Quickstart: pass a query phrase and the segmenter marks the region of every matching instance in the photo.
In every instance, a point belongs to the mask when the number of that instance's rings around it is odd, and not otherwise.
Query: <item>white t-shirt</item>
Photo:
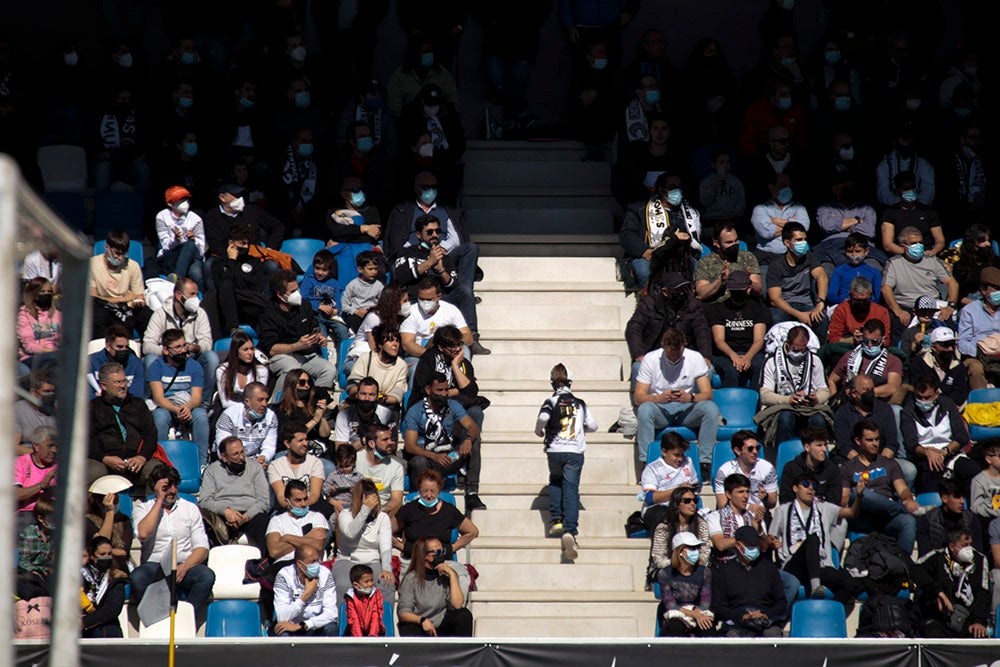
[[[294,471],[287,455],[272,460],[267,469],[268,484],[272,484],[278,480],[285,484],[294,479],[301,481],[311,488],[310,478],[317,477],[325,480],[325,474],[323,465],[319,458],[307,453],[304,460]]]
[[[680,468],[676,468],[670,465],[661,457],[647,464],[642,471],[640,481],[642,491],[668,491],[685,484],[691,484],[696,490],[699,486],[697,471],[690,457],[686,457]],[[643,515],[651,505],[644,503],[642,510]],[[664,506],[670,505],[668,500],[657,504]]]
[[[696,351],[687,348],[683,350],[681,359],[678,364],[672,365],[667,362],[663,349],[659,348],[648,353],[643,358],[636,378],[638,382],[649,384],[648,393],[652,395],[660,394],[668,390],[685,390],[691,393],[698,393],[697,378],[707,375],[708,367],[702,355]]]
[[[724,493],[724,480],[731,474],[744,474],[750,479],[750,491],[748,505],[755,504],[763,504],[762,491],[766,493],[777,493],[778,487],[777,474],[774,466],[769,462],[760,458],[748,474],[743,471],[736,460],[728,461],[720,466],[713,481],[713,492],[720,495]]]
[[[440,300],[439,307],[431,315],[425,315],[419,307],[415,305],[411,307],[410,314],[400,325],[400,333],[411,333],[416,335],[416,342],[424,347],[427,342],[433,335],[437,328],[446,325],[453,325],[459,329],[467,328],[468,326],[463,316],[456,306]]]
[[[384,508],[391,498],[391,493],[395,491],[404,491],[404,469],[402,463],[393,456],[389,456],[384,460],[374,465],[369,464],[367,450],[362,450],[357,453],[355,470],[365,478],[374,482],[379,492],[380,500]]]
[[[304,526],[311,525],[312,529],[321,527],[329,531],[329,524],[327,520],[320,512],[310,511],[303,517],[299,518],[293,516],[286,510],[271,518],[268,523],[265,534],[277,533],[281,535],[291,535],[302,536],[310,531],[302,531]],[[275,562],[281,562],[294,559],[294,550],[276,559]]]

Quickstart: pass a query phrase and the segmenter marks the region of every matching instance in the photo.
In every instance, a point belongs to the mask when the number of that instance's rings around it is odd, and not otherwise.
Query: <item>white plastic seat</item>
[[[175,639],[196,638],[197,630],[194,607],[186,601],[179,601],[175,619]],[[170,616],[148,626],[139,621],[139,639],[169,639],[170,627]]]
[[[65,144],[40,147],[37,154],[37,163],[41,172],[45,192],[70,192],[82,194],[87,190],[88,173],[86,153],[82,147]]]
[[[246,560],[253,558],[260,558],[260,552],[258,548],[250,545],[237,544],[212,547],[209,552],[207,566],[214,572],[216,577],[213,589],[213,595],[215,599],[250,599],[255,600],[259,598],[260,584],[243,584]]]

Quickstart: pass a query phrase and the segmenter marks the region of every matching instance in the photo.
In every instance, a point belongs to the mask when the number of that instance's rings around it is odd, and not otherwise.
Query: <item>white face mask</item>
[[[400,316],[404,318],[408,317],[411,311],[411,306],[410,302],[406,302],[401,304],[400,309]]]
[[[969,563],[973,562],[974,556],[974,550],[972,546],[964,546],[956,555],[956,560],[962,563]]]
[[[174,210],[177,214],[182,215],[188,213],[190,209],[190,202],[185,200],[175,205]]]
[[[191,314],[196,313],[200,305],[200,301],[199,296],[195,295],[184,300],[183,306],[186,311]]]
[[[433,156],[434,148],[434,143],[427,143],[420,146],[418,150],[419,155],[424,158],[430,158]]]
[[[434,299],[428,300],[419,299],[418,302],[418,306],[421,311],[425,314],[429,314],[435,312],[438,306],[438,302]]]
[[[302,304],[302,295],[300,290],[296,290],[296,291],[288,295],[284,299],[286,303],[291,306],[297,307]]]
[[[306,59],[307,51],[304,46],[299,46],[294,48],[290,52],[290,56],[292,60],[298,62],[302,62]]]
[[[126,68],[130,68],[133,64],[133,59],[132,54],[129,52],[119,56],[118,63],[121,67]]]
[[[427,116],[432,118],[437,116],[440,109],[440,105],[433,105],[429,106],[424,106],[424,110]]]
[[[234,212],[238,213],[242,212],[245,208],[245,202],[243,197],[239,197],[232,200],[228,205],[230,209]]]

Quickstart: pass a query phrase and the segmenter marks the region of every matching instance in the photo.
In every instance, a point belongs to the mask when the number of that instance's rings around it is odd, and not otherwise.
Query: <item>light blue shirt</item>
[[[751,220],[757,239],[757,248],[762,251],[774,254],[783,254],[788,250],[784,245],[777,227],[772,223],[771,218],[778,218],[801,223],[808,232],[810,225],[810,220],[807,210],[800,204],[793,202],[787,205],[782,205],[772,200],[765,203],[756,205],[753,210]]]
[[[1000,333],[1000,308],[990,315],[981,300],[968,304],[961,309],[959,317],[957,346],[960,354],[973,357],[977,356],[977,341],[990,334]]]

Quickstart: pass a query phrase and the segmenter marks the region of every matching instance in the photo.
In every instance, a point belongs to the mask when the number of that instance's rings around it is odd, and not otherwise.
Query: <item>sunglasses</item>
[[[798,484],[804,488],[815,488],[816,484],[813,482],[809,480],[801,480]]]
[[[684,504],[692,504],[697,502],[697,499],[694,497],[684,497],[679,500],[679,503]]]
[[[760,446],[758,445],[744,445],[743,450],[748,451],[754,452],[760,450]]]
[[[300,380],[297,382],[297,386],[301,387],[305,387],[307,388],[312,386],[312,382],[309,380]]]
[[[440,236],[440,232],[441,233],[439,229],[428,229],[424,228],[424,234],[427,235],[436,236]]]
[[[862,344],[870,346],[879,345],[882,343],[882,339],[862,339]]]

